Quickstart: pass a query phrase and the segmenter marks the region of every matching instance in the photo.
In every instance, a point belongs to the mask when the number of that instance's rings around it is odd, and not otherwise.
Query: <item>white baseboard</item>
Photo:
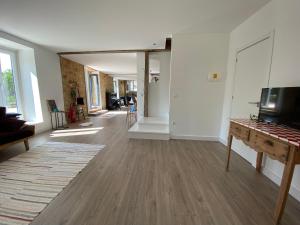
[[[272,170],[266,167],[263,167],[262,169],[262,173],[272,181],[279,186],[281,182],[281,176],[280,176],[272,171]],[[290,190],[289,193],[292,196],[297,200],[300,201],[300,189],[299,189],[291,184]],[[224,138],[219,137],[219,142],[226,146],[227,146],[227,140],[223,139]],[[232,146],[232,150],[239,154],[237,150],[233,147]],[[254,167],[256,167],[256,163],[251,163],[250,161],[250,164]],[[240,157],[242,157],[241,155]]]
[[[168,134],[163,134],[147,133],[132,133],[128,132],[128,138],[133,139],[140,139],[157,140],[169,140],[170,138]]]
[[[224,145],[227,146],[227,140],[223,139],[224,138],[219,137],[218,141]]]
[[[189,135],[171,135],[171,139],[189,140],[193,140],[208,141],[219,141],[219,138],[214,136],[205,136]]]
[[[269,168],[263,167],[262,169],[262,173],[266,176],[276,184],[279,186],[281,182],[281,176],[279,176],[276,174],[271,170]],[[290,189],[289,194],[299,201],[300,201],[300,191],[299,189],[292,185],[291,185]]]
[[[171,135],[171,139],[193,140],[210,141],[217,141],[221,143],[226,146],[227,146],[227,140],[220,137],[201,136],[191,135]],[[276,174],[271,170],[269,168],[263,167],[262,169],[262,173],[272,181],[279,186],[281,182],[281,176],[280,176]],[[292,184],[289,192],[291,196],[293,196],[296,200],[300,201],[300,189],[296,187]],[[232,148],[232,150],[236,152],[238,155],[238,153],[237,149]],[[254,163],[249,163],[254,167],[257,165]]]

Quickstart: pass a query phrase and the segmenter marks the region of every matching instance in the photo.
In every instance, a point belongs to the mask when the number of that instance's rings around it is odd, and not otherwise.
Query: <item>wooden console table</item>
[[[264,152],[271,158],[279,161],[285,164],[278,197],[274,213],[274,217],[276,224],[278,224],[282,216],[286,203],[293,175],[294,169],[296,164],[300,164],[300,131],[284,126],[264,123],[245,119],[234,119],[230,121],[230,127],[228,137],[228,155],[226,168],[228,171],[230,159],[232,141],[233,137],[243,141],[247,145],[256,151],[257,151],[256,170],[260,172]]]

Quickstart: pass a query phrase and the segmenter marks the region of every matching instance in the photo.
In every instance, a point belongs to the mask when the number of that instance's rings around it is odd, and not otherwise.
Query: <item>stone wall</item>
[[[86,68],[88,73],[91,74],[99,74],[99,71],[96,70],[92,68],[87,66]]]
[[[74,103],[74,100],[71,95],[71,89],[74,84],[74,82],[77,83],[78,90],[79,92],[79,96],[84,98],[84,103],[86,104],[87,103],[86,94],[86,88],[84,72],[84,66],[78,63],[62,57],[60,57],[61,71],[62,77],[63,89],[64,101],[65,111],[69,110],[70,105]],[[87,107],[85,107],[86,112],[87,114]]]
[[[77,83],[80,97],[84,97],[84,101],[87,105],[86,87],[84,69],[83,65],[65,58],[64,57],[60,57],[61,68],[63,88],[64,99],[65,111],[68,111],[70,106],[74,101],[71,95],[71,90],[72,86],[75,82]],[[95,70],[87,66],[88,73],[98,73],[100,78],[100,83],[101,101],[102,109],[106,109],[106,92],[113,92],[113,78],[108,75]],[[85,109],[87,114],[88,107],[86,105]]]
[[[113,78],[110,76],[106,74],[100,72],[100,87],[101,97],[102,109],[106,109],[106,92],[112,92],[113,90]]]
[[[125,80],[119,80],[119,93],[120,97],[122,97],[126,95],[126,89],[127,81]]]

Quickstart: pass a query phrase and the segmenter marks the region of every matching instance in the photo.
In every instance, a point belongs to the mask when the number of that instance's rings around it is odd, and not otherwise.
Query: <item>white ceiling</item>
[[[160,48],[164,47],[165,38],[177,33],[192,32],[229,32],[270,0],[84,0],[0,0],[0,30],[7,32],[49,48],[57,52],[68,51],[108,50]],[[156,42],[156,46],[152,45]]]
[[[28,47],[12,41],[2,38],[0,38],[0,45],[1,47],[5,46],[8,49],[16,50],[16,49],[18,50],[25,49],[29,50],[27,49],[32,49]]]
[[[90,67],[96,70],[115,77],[122,79],[127,77],[129,79],[136,78],[137,70],[137,53],[102,53],[100,54],[79,54],[63,55],[63,57],[79,63]],[[159,59],[156,54],[150,54],[149,63],[149,68],[151,73],[160,73],[160,63]]]
[[[66,55],[62,56],[71,60],[90,67],[94,69],[110,75],[121,76],[125,76],[123,75],[129,76],[136,75],[137,71],[137,58],[136,53],[105,53],[101,54],[86,54]]]

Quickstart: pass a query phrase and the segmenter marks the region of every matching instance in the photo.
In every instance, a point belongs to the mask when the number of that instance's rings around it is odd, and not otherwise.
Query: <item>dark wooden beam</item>
[[[137,49],[119,50],[106,50],[100,51],[102,50],[96,51],[83,51],[65,52],[59,52],[56,54],[61,55],[66,55],[83,54],[101,54],[118,53],[128,53],[145,52],[160,52],[171,51],[171,38],[167,38],[166,40],[165,49]]]
[[[149,52],[145,52],[145,65],[144,82],[144,117],[148,117],[148,97],[149,81]]]
[[[165,44],[165,50],[167,51],[171,51],[172,43],[172,38],[167,38]]]
[[[161,49],[136,49],[132,50],[114,50],[96,51],[88,51],[70,52],[60,52],[56,54],[61,55],[65,55],[82,54],[101,54],[118,53],[128,53],[145,52],[162,52],[169,51],[171,50]]]

